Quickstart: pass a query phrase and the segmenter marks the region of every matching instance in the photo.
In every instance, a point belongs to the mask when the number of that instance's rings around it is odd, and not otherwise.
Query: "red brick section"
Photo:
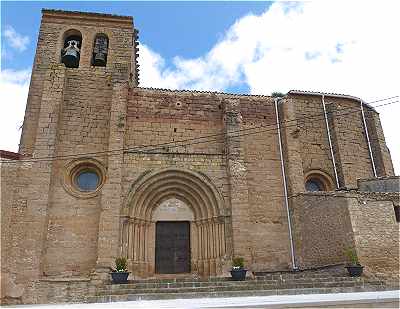
[[[0,150],[0,159],[18,160],[21,158],[21,155],[18,153],[13,152],[4,150]]]

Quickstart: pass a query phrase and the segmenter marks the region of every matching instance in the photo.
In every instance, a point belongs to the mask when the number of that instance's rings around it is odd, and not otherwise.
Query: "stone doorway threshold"
[[[150,279],[154,279],[158,280],[169,279],[167,280],[174,279],[192,279],[196,276],[194,274],[190,273],[179,273],[177,274],[156,274],[153,276],[145,279],[145,280]]]

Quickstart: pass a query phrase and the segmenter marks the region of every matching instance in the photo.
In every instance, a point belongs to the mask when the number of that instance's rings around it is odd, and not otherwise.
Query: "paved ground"
[[[75,309],[80,308],[87,309],[92,308],[96,309],[123,308],[146,309],[169,308],[180,309],[186,308],[190,309],[205,308],[304,308],[395,308],[399,308],[399,304],[400,290],[394,291],[369,292],[351,293],[323,294],[295,295],[286,295],[272,296],[250,297],[212,298],[190,299],[161,300],[122,302],[94,304],[79,304],[45,305],[11,306],[7,308],[20,308],[24,307],[50,309]]]

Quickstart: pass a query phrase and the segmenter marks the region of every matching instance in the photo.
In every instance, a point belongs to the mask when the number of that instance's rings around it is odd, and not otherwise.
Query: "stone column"
[[[378,112],[365,108],[365,113],[366,121],[368,128],[372,151],[374,156],[377,173],[377,177],[388,176],[394,176],[394,170],[392,162],[388,148],[386,144],[385,139],[382,128]]]
[[[109,267],[114,265],[114,260],[119,254],[120,241],[119,237],[120,225],[120,217],[122,205],[122,190],[121,185],[122,181],[123,153],[126,116],[126,108],[128,93],[128,88],[126,83],[120,82],[114,83],[111,105],[111,112],[110,117],[108,150],[113,152],[108,157],[108,169],[105,183],[102,190],[101,201],[101,211],[99,224],[98,247],[98,257],[96,269],[96,273],[109,273]]]
[[[251,261],[249,240],[251,237],[249,230],[250,225],[248,187],[246,176],[247,168],[245,162],[245,156],[242,141],[242,137],[239,136],[242,125],[242,117],[240,109],[240,101],[237,99],[228,99],[224,101],[225,146],[226,148],[227,171],[229,187],[229,192],[232,222],[233,252],[228,252],[228,254],[244,257],[245,260]]]
[[[299,192],[304,192],[305,189],[304,184],[304,176],[301,153],[301,142],[299,138],[300,130],[296,119],[295,102],[293,99],[284,99],[279,106],[279,118],[281,123],[282,145],[283,156],[285,161],[286,179],[288,187],[288,195],[290,196]],[[291,122],[285,125],[289,120]]]

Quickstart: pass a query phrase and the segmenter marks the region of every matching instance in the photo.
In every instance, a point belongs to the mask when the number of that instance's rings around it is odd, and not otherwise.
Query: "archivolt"
[[[230,219],[222,198],[217,189],[206,176],[194,171],[175,168],[167,168],[144,174],[134,183],[125,201],[123,211],[121,223],[121,255],[126,256],[135,275],[144,276],[153,276],[155,268],[155,241],[156,223],[153,219],[153,212],[163,201],[173,198],[179,199],[191,209],[195,219],[190,222],[191,252],[191,271],[196,271],[203,276],[222,274],[222,266],[226,253],[230,254],[231,243],[229,235]]]
[[[137,182],[132,186],[125,203],[124,212],[124,216],[132,218],[143,219],[150,222],[154,208],[167,198],[174,197],[183,201],[193,210],[196,221],[206,219],[225,216],[225,209],[222,197],[212,183],[203,175],[194,171],[184,169],[170,168],[160,170],[151,172],[145,175]]]

